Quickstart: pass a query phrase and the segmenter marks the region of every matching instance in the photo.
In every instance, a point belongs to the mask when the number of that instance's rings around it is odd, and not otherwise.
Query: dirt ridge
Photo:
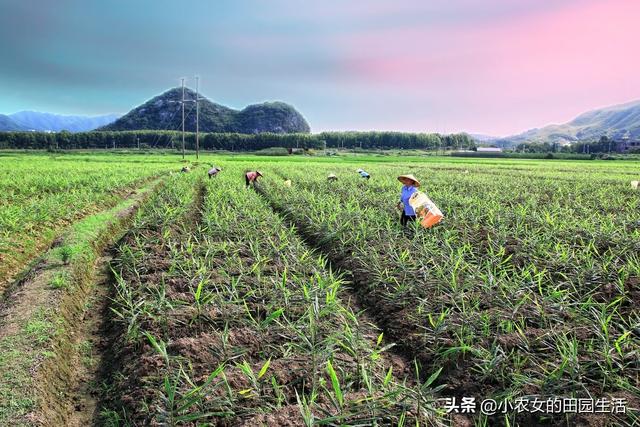
[[[71,415],[75,410],[73,397],[78,371],[76,364],[82,317],[87,308],[87,303],[94,290],[94,279],[101,260],[100,255],[127,227],[139,207],[146,201],[150,194],[161,186],[163,181],[159,179],[133,191],[117,205],[90,216],[74,224],[63,236],[21,280],[6,293],[0,312],[0,355],[9,361],[4,368],[0,366],[2,376],[16,379],[0,390],[25,403],[18,411],[7,410],[8,422],[29,425],[70,425]],[[58,246],[83,249],[66,261]],[[18,359],[15,354],[16,350],[21,353]]]

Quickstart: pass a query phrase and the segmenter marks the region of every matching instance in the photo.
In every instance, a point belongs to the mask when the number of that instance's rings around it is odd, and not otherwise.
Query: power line
[[[186,79],[182,78],[182,100],[181,104],[182,110],[182,158],[184,161],[185,155],[185,114],[184,107],[185,97],[184,99],[185,93],[185,83],[184,85],[185,80]]]

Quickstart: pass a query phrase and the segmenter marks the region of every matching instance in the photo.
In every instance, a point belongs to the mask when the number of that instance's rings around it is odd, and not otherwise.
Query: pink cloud
[[[505,134],[554,121],[567,120],[587,109],[640,97],[640,88],[637,84],[637,77],[640,72],[640,56],[636,54],[634,45],[640,38],[640,26],[636,23],[640,13],[640,2],[625,0],[598,1],[585,0],[501,20],[486,20],[454,26],[430,26],[393,29],[360,33],[342,39],[338,42],[345,54],[345,79],[358,84],[374,84],[380,87],[390,87],[456,110],[458,120],[452,119],[452,126],[476,130],[490,129]]]

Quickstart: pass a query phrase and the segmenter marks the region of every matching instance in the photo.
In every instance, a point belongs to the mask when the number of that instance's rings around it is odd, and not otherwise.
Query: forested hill
[[[266,132],[275,133],[310,133],[310,128],[306,120],[294,107],[282,102],[267,102],[260,104],[251,105],[240,111],[212,102],[200,94],[199,113],[199,129],[203,132],[225,132],[230,133],[253,134]],[[180,130],[182,126],[182,88],[173,88],[135,108],[113,123],[98,129],[106,131],[145,130]],[[192,132],[196,130],[195,92],[189,89],[185,89],[185,130]]]

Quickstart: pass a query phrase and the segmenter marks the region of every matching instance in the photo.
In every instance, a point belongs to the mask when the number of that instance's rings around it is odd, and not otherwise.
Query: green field
[[[640,422],[640,194],[629,182],[640,178],[638,162],[493,159],[374,155],[304,156],[203,155],[197,163],[190,154],[191,173],[179,173],[183,160],[176,154],[28,154],[0,152],[0,289],[5,288],[0,314],[0,424],[30,425],[53,419],[43,424],[158,425],[636,425]],[[397,175],[413,173],[446,217],[435,228],[400,227],[396,206],[401,189]],[[600,412],[518,410],[512,405],[556,398],[600,401]],[[446,409],[464,398],[476,398],[475,414]],[[264,175],[255,188],[244,189],[244,171],[259,169]],[[496,414],[481,414],[479,404],[487,398],[502,403]],[[223,167],[219,177],[208,179],[205,173],[212,164]],[[95,279],[106,264],[113,271],[106,280]],[[358,167],[372,174],[368,181],[357,176]],[[338,176],[336,183],[325,180],[330,172]]]

